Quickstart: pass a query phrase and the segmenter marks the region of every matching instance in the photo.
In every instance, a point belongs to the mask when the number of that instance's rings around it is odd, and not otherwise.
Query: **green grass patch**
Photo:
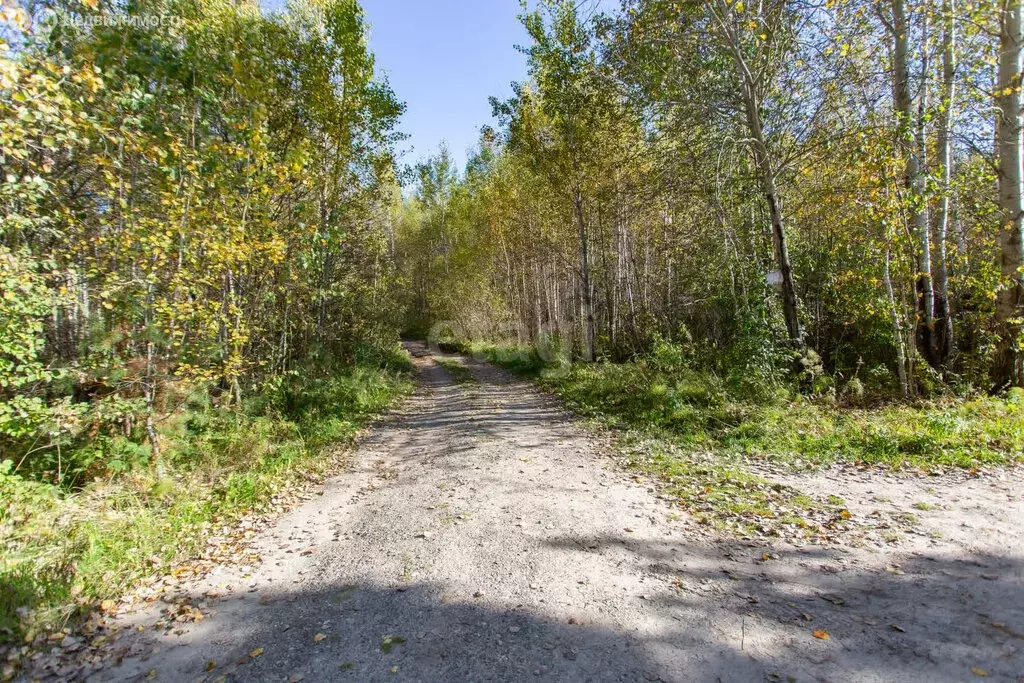
[[[793,537],[827,539],[832,532],[843,527],[850,517],[843,500],[834,496],[823,499],[812,498],[792,487],[773,482],[748,472],[741,463],[729,458],[681,449],[669,438],[656,432],[631,430],[620,435],[619,446],[626,455],[629,466],[661,480],[663,490],[678,499],[697,521],[712,527],[744,534],[783,535]]]
[[[381,642],[380,649],[384,654],[389,654],[396,645],[401,645],[406,642],[403,637],[394,635],[388,635],[383,638]]]
[[[384,360],[320,375],[301,373],[281,377],[237,410],[212,406],[206,391],[197,391],[159,425],[165,451],[156,467],[140,467],[123,474],[95,480],[73,492],[11,473],[10,460],[0,464],[0,642],[25,642],[61,626],[105,599],[117,598],[141,578],[167,571],[173,562],[195,555],[213,531],[248,513],[262,509],[277,492],[328,472],[338,459],[340,445],[347,443],[367,420],[412,387],[408,357],[396,353]]]
[[[446,370],[455,382],[462,384],[472,384],[477,382],[471,371],[459,358],[439,357],[435,356],[433,361]]]

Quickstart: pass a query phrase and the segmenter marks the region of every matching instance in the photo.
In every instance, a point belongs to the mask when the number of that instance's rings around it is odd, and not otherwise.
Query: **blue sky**
[[[529,37],[517,17],[521,12],[519,0],[360,0],[370,27],[370,48],[375,53],[378,73],[387,76],[398,98],[406,103],[407,110],[398,128],[409,136],[400,146],[400,164],[412,164],[436,153],[442,141],[446,142],[453,157],[462,169],[470,151],[476,144],[481,126],[494,123],[488,98],[493,95],[503,99],[512,95],[511,82],[526,80],[526,57],[514,47],[529,44]],[[618,0],[581,0],[583,14],[588,15],[599,9],[609,10],[618,6]],[[265,9],[278,9],[285,5],[286,0],[260,0]],[[529,7],[536,8],[537,0],[529,0]]]
[[[398,97],[407,103],[407,111],[399,127],[410,136],[400,147],[407,151],[401,162],[412,163],[436,151],[443,139],[461,167],[477,140],[480,127],[493,122],[488,97],[493,95],[504,98],[511,94],[510,82],[525,80],[527,59],[513,45],[528,43],[528,36],[517,18],[520,8],[518,0],[362,0],[370,29],[370,46],[375,55],[378,70],[387,76]]]

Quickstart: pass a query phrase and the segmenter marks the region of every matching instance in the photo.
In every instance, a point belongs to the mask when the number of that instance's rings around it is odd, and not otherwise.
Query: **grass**
[[[282,379],[237,410],[211,406],[206,392],[198,392],[159,426],[165,449],[158,467],[137,468],[125,474],[96,480],[74,492],[0,471],[0,643],[31,642],[109,599],[116,599],[144,577],[167,572],[174,563],[193,556],[205,546],[206,539],[245,514],[267,508],[276,494],[326,473],[340,457],[339,445],[347,443],[367,420],[411,387],[408,358],[396,352],[382,363],[360,365],[326,376],[293,375]]]
[[[470,384],[477,383],[470,369],[459,359],[446,357],[434,357],[434,361],[448,372],[454,381],[461,384]]]
[[[390,654],[395,645],[400,645],[406,642],[403,637],[394,635],[388,635],[383,638],[380,647],[381,652],[385,654]]]
[[[698,519],[747,531],[789,529],[805,536],[819,534],[842,525],[848,517],[843,501],[833,496],[817,500],[748,472],[751,461],[791,470],[812,469],[840,462],[929,471],[957,468],[973,469],[1022,461],[1024,450],[1024,395],[1017,393],[1006,398],[980,397],[915,404],[895,403],[874,408],[850,408],[827,399],[811,400],[780,387],[761,388],[748,398],[736,397],[715,374],[689,367],[670,354],[657,352],[622,364],[545,362],[532,350],[476,343],[462,349],[533,380],[562,398],[570,409],[618,432],[620,445],[632,466],[661,480]]]

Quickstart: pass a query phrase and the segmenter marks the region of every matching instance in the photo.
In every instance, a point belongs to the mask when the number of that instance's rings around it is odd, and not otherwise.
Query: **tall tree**
[[[743,2],[728,4],[723,0],[716,0],[711,9],[718,32],[731,57],[734,73],[758,179],[768,208],[774,250],[781,286],[783,311],[790,342],[803,346],[803,338],[782,202],[776,180],[781,167],[766,139],[762,112],[767,95],[776,85],[774,77],[779,69],[778,60],[789,57],[786,43],[792,39],[787,21],[791,19],[784,0],[758,4],[754,20],[745,14]]]
[[[937,121],[937,153],[939,190],[940,194],[934,221],[934,243],[936,258],[934,266],[936,354],[936,360],[941,364],[945,364],[952,350],[954,341],[952,316],[950,311],[947,242],[951,211],[954,112],[956,83],[956,0],[941,0],[942,47],[940,100]]]
[[[1024,4],[1019,0],[999,0],[999,24],[1000,28],[998,70],[995,87],[997,107],[997,134],[1000,267],[1003,280],[996,299],[996,320],[999,337],[993,365],[992,378],[995,387],[1024,386],[1024,351],[1022,347],[1021,331],[1024,326],[1024,188],[1022,120],[1024,101],[1022,94],[1022,65],[1024,61]]]
[[[524,150],[570,204],[577,235],[579,255],[578,266],[584,337],[584,357],[592,362],[596,357],[596,326],[591,253],[591,231],[586,210],[588,186],[593,174],[602,115],[608,110],[608,91],[598,77],[596,65],[597,55],[591,44],[591,36],[573,0],[550,0],[542,3],[542,10],[523,15],[522,20],[534,43],[526,49],[531,76],[541,93],[537,98],[527,89],[521,90],[518,99],[498,106],[497,110],[509,123],[511,148]]]
[[[892,81],[897,140],[904,157],[904,174],[905,200],[908,228],[916,238],[918,334],[923,355],[931,363],[936,363],[934,331],[935,325],[935,295],[932,274],[930,229],[927,210],[926,191],[927,183],[925,121],[927,82],[927,12],[921,12],[920,49],[917,60],[921,65],[918,87],[915,94],[911,65],[914,58],[910,49],[913,35],[911,19],[906,0],[891,0],[890,17],[884,19],[892,39]]]

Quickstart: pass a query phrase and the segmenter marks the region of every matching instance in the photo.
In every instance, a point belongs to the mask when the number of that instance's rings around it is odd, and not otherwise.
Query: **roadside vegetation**
[[[110,599],[116,600],[142,578],[165,573],[178,561],[189,559],[205,547],[208,538],[244,515],[260,512],[280,492],[316,481],[343,461],[347,444],[364,423],[411,387],[408,359],[401,352],[389,352],[378,360],[326,373],[293,372],[245,400],[243,406],[217,406],[204,387],[194,387],[160,425],[165,451],[159,466],[149,465],[147,455],[127,440],[119,445],[120,471],[102,470],[94,462],[88,480],[71,489],[16,474],[7,460],[0,473],[0,642],[30,642]],[[72,464],[78,454],[73,450],[65,455]]]
[[[861,394],[837,395],[831,388],[810,395],[801,391],[801,383],[766,383],[759,387],[725,378],[709,370],[694,369],[683,348],[659,341],[651,352],[624,363],[603,362],[591,364],[543,361],[535,350],[478,343],[465,346],[467,352],[481,355],[522,376],[534,378],[564,399],[574,411],[620,429],[644,429],[670,436],[675,444],[688,451],[711,451],[763,460],[793,468],[814,468],[838,462],[930,471],[951,467],[974,468],[1015,463],[1024,459],[1024,392],[1013,390],[1005,397],[978,395],[941,397],[911,403],[888,401],[864,406]]]
[[[840,498],[815,499],[751,472],[751,467],[786,472],[807,470],[839,463],[901,471],[939,472],[958,467],[972,471],[1024,461],[1024,393],[1014,389],[1006,397],[950,396],[909,404],[898,400],[866,404],[861,394],[839,394],[818,377],[818,393],[808,394],[803,380],[764,380],[758,384],[703,368],[686,348],[659,340],[650,352],[625,362],[570,363],[567,353],[549,350],[544,361],[535,348],[479,342],[461,344],[463,351],[499,365],[524,378],[531,379],[564,400],[571,410],[613,430],[630,466],[657,478],[686,508],[708,524],[731,526],[744,532],[789,533],[813,537],[843,525],[850,519]]]
[[[946,412],[950,399],[1024,388],[1024,182],[1019,176],[1022,143],[1020,3],[883,2],[773,3],[630,1],[604,12],[566,0],[546,0],[522,13],[529,76],[490,101],[498,125],[485,128],[462,170],[444,146],[417,167],[419,183],[397,217],[396,259],[405,280],[405,330],[423,335],[440,326],[459,338],[530,344],[555,337],[573,362],[618,361],[625,366],[572,370],[573,391],[586,405],[631,401],[622,413],[692,430],[692,440],[736,449],[792,451],[817,460],[835,455],[896,462],[921,450],[950,463],[998,459],[1017,442],[998,443],[1014,413],[998,402],[974,401]],[[685,351],[686,362],[658,368],[660,342]],[[807,424],[806,434],[790,433],[778,410],[796,411]],[[976,445],[965,422],[992,426]],[[804,397],[772,395],[782,383]]]

